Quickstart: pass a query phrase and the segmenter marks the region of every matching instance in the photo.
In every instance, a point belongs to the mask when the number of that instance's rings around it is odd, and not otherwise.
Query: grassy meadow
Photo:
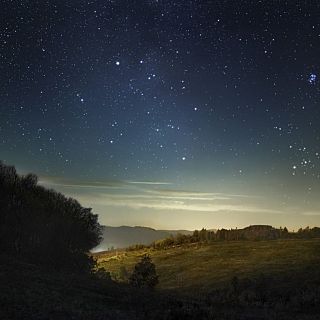
[[[99,320],[103,319],[176,320],[213,319],[246,320],[250,319],[271,320],[305,319],[312,320],[319,319],[320,277],[320,238],[311,240],[292,240],[217,242],[211,244],[189,245],[162,250],[147,249],[135,251],[106,252],[94,255],[98,261],[99,267],[103,267],[112,274],[113,278],[119,282],[120,271],[125,266],[129,274],[142,255],[148,252],[156,266],[160,281],[155,290],[139,289],[123,283],[118,283],[100,278],[75,274],[67,274],[57,271],[49,271],[36,265],[18,261],[14,258],[0,255],[0,292],[0,319],[86,319]],[[237,276],[242,282],[246,279],[259,279],[262,272],[267,282],[256,281],[245,287],[243,282],[237,295],[230,285],[232,277]]]
[[[210,244],[185,245],[164,250],[144,249],[133,251],[123,250],[94,254],[99,266],[110,272],[114,280],[121,281],[121,268],[125,267],[130,275],[135,265],[143,254],[149,254],[155,264],[159,279],[158,289],[176,289],[186,292],[198,289],[206,291],[228,285],[232,277],[247,278],[257,277],[261,274],[275,277],[280,276],[287,276],[290,283],[290,278],[305,277],[307,281],[312,280],[311,274],[317,273],[317,277],[319,277],[318,267],[320,263],[320,239],[300,240],[294,240],[290,240],[214,242]]]

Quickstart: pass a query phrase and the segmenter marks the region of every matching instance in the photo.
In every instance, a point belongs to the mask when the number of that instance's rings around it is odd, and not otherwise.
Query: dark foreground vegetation
[[[311,253],[316,256],[298,268],[289,268],[287,263],[282,265],[282,272],[258,272],[254,274],[236,273],[220,287],[213,286],[204,291],[194,289],[192,293],[161,288],[162,276],[157,274],[158,269],[157,260],[151,255],[141,255],[130,272],[121,272],[128,277],[128,282],[118,283],[112,280],[107,270],[96,265],[95,259],[89,254],[89,250],[96,246],[100,239],[100,226],[97,221],[97,216],[92,213],[91,209],[83,208],[76,200],[68,198],[52,190],[47,190],[37,184],[37,177],[33,175],[19,176],[13,168],[0,163],[0,319],[90,319],[94,320],[111,319],[265,319],[319,319],[320,291],[320,277],[318,253],[316,240],[312,241]],[[209,261],[204,259],[197,261],[199,273]],[[154,250],[165,257],[167,250]],[[176,257],[182,247],[175,247]],[[194,249],[191,245],[188,251],[191,256]],[[201,242],[200,249],[210,244]],[[246,259],[243,254],[240,259]],[[243,242],[237,243],[241,247]]]
[[[218,319],[239,320],[250,319],[254,320],[261,319],[282,320],[280,319],[318,320],[320,313],[319,305],[320,299],[320,280],[318,266],[307,268],[304,273],[289,273],[279,276],[267,276],[261,275],[254,278],[232,278],[224,288],[213,290],[205,294],[197,294],[196,290],[192,296],[177,295],[174,291],[153,290],[133,287],[108,280],[102,280],[95,277],[76,274],[67,275],[63,273],[50,272],[31,264],[21,263],[2,256],[1,260],[0,287],[0,319],[52,319],[56,320],[65,319],[97,320],[108,319],[166,319],[170,320],[191,319]]]
[[[29,174],[25,176],[19,176],[14,167],[4,165],[0,161],[0,252],[34,263],[58,270],[84,272],[90,272],[93,260],[86,253],[100,242],[101,227],[98,222],[98,216],[92,213],[90,208],[84,208],[75,200],[53,190],[49,190],[37,184],[37,175]]]

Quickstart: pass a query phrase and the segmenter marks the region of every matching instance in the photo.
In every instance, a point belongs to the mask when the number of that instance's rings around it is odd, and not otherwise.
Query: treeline
[[[254,225],[241,229],[231,229],[207,230],[203,228],[202,230],[195,230],[192,235],[188,235],[180,234],[153,242],[151,245],[147,246],[141,244],[133,245],[126,249],[129,251],[146,248],[163,249],[174,246],[178,246],[184,244],[207,243],[215,241],[227,241],[250,240],[256,241],[259,240],[293,239],[303,239],[320,238],[320,228],[318,227],[311,228],[307,227],[303,229],[301,228],[296,232],[289,232],[286,227],[275,228],[267,225]]]
[[[5,165],[0,161],[0,253],[18,257],[38,264],[45,265],[58,270],[67,270],[79,272],[86,272],[91,270],[94,261],[88,255],[89,250],[97,246],[101,239],[101,228],[99,224],[97,215],[93,214],[90,208],[84,208],[75,200],[53,190],[49,190],[39,185],[37,176],[33,174],[28,174],[24,176],[18,175],[14,167]]]

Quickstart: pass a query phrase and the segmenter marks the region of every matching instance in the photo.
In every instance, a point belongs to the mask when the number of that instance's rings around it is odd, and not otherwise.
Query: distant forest
[[[151,245],[147,246],[139,244],[128,247],[128,250],[133,250],[140,249],[145,247],[157,249],[163,249],[174,246],[196,243],[209,243],[215,241],[228,241],[249,240],[253,241],[264,240],[289,239],[303,239],[320,238],[320,228],[318,227],[311,228],[307,227],[303,229],[301,228],[296,232],[289,232],[286,227],[275,228],[267,225],[254,225],[241,229],[220,229],[215,231],[203,229],[201,230],[195,230],[192,235],[179,234],[166,238],[162,240],[154,241]]]

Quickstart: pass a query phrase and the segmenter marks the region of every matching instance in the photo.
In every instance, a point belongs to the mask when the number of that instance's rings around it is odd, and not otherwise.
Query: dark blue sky
[[[2,1],[0,15],[0,159],[17,167],[20,172],[36,172],[45,184],[78,198],[84,205],[92,206],[105,224],[143,224],[158,227],[229,227],[256,223],[285,224],[292,228],[306,224],[315,225],[320,223],[320,204],[318,197],[320,190],[320,65],[320,5],[315,1],[121,1],[34,1]]]

